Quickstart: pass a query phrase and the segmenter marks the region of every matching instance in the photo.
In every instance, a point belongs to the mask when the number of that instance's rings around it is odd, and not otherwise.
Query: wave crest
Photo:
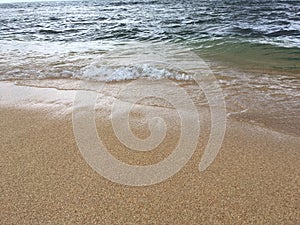
[[[116,67],[116,68],[104,66],[99,67],[95,66],[90,66],[84,69],[82,73],[74,78],[82,79],[100,81],[108,82],[117,81],[121,81],[132,80],[140,78],[147,78],[156,80],[157,79],[162,79],[167,78],[165,79],[184,80],[191,80],[190,76],[184,73],[179,71],[171,70],[165,68],[161,68],[147,64],[140,64],[142,65]]]

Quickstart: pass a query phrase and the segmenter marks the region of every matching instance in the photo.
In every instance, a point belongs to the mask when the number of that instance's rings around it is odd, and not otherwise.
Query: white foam
[[[151,65],[145,64],[130,66],[123,66],[115,68],[104,66],[101,67],[91,66],[88,67],[83,70],[82,74],[76,76],[76,78],[83,79],[108,82],[113,81],[117,81],[132,80],[140,78],[160,79],[164,79],[164,78],[168,79],[183,80],[189,80],[192,78],[185,74],[178,71],[171,71],[167,69],[163,68],[159,68]]]
[[[192,78],[180,71],[157,66],[156,64],[130,64],[134,61],[128,51],[134,52],[137,56],[142,55],[148,49],[144,47],[140,49],[130,47],[131,45],[120,46],[120,43],[113,43],[91,42],[87,45],[86,43],[34,42],[6,41],[0,41],[0,56],[0,65],[3,64],[4,66],[0,68],[0,80],[21,80],[60,79],[64,78],[89,80],[109,82],[114,81],[118,81],[131,80],[140,78],[161,79],[165,78],[179,80],[189,80]],[[109,52],[116,48],[119,46],[120,51],[115,53],[114,57],[110,57]]]

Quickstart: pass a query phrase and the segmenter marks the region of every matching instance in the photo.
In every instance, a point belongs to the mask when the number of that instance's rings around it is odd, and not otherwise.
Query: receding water
[[[240,118],[261,118],[279,121],[290,126],[293,133],[297,133],[300,126],[294,121],[299,121],[300,101],[300,1],[296,0],[199,0],[122,0],[103,0],[101,1],[67,1],[0,4],[0,80],[16,80],[20,81],[54,79],[89,79],[99,81],[120,81],[148,76],[157,79],[164,77],[181,80],[188,80],[189,78],[177,71],[171,71],[145,64],[140,67],[131,67],[111,65],[108,59],[103,65],[99,65],[99,57],[128,43],[157,42],[171,43],[188,48],[206,61],[219,79],[227,99],[236,111]]]

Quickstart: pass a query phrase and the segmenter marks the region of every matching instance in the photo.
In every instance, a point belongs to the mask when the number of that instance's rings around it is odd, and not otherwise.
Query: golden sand
[[[104,178],[90,168],[81,155],[76,144],[72,128],[72,122],[70,116],[61,119],[51,118],[46,112],[2,107],[0,111],[1,134],[0,139],[1,143],[0,210],[0,224],[299,224],[300,200],[299,195],[300,175],[300,138],[289,136],[245,123],[229,120],[225,139],[221,150],[216,159],[210,167],[201,174],[198,170],[198,165],[205,143],[200,140],[197,150],[187,165],[177,174],[164,182],[149,187],[132,187],[116,184]],[[108,122],[99,122],[97,127],[102,126],[109,132],[105,142],[115,147],[119,144],[111,136]],[[121,158],[131,160],[128,156],[119,149],[116,155]],[[153,161],[161,160],[153,155]],[[146,157],[137,157],[140,161]],[[176,134],[170,136],[171,140]]]

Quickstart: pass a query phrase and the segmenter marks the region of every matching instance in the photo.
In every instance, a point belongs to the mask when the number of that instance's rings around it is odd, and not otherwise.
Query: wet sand
[[[221,150],[213,163],[203,172],[199,173],[198,166],[206,141],[207,133],[200,137],[196,152],[186,166],[178,173],[164,182],[149,187],[130,187],[114,183],[104,178],[90,168],[81,155],[74,138],[71,115],[55,116],[48,110],[2,106],[0,110],[1,140],[0,213],[1,224],[298,224],[300,216],[299,202],[300,170],[300,138],[280,133],[232,119],[228,119],[226,134]],[[132,164],[147,164],[159,161],[171,150],[159,149],[159,156],[153,152],[149,155],[142,155],[148,153],[131,154],[118,147],[119,143],[113,135],[111,126],[107,120],[98,120],[96,125],[106,132],[98,135],[104,137],[106,145],[115,147],[115,156]],[[165,147],[174,145],[178,132],[175,125],[167,137]],[[146,129],[135,127],[133,131],[142,137],[147,135]]]

